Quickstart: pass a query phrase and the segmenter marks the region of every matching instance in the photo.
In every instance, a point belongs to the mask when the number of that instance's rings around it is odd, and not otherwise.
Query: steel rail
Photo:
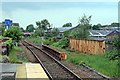
[[[82,78],[77,75],[72,71],[69,69],[59,61],[49,54],[38,47],[26,41],[23,42],[26,42],[28,44],[41,51],[44,53],[56,62],[62,67],[67,70],[70,74],[74,75],[75,79],[78,80],[82,80]],[[39,59],[35,53],[30,49],[29,50],[33,53],[34,53],[35,56]],[[39,61],[42,63],[40,60]],[[44,66],[43,63],[42,65]],[[49,73],[48,70],[47,72]],[[45,67],[45,69],[46,69],[46,68]],[[52,80],[52,77],[51,78]]]
[[[24,46],[32,52],[32,53],[39,62],[42,67],[45,71],[50,80],[53,80],[52,76],[50,74],[41,61],[35,53],[27,46],[23,43]]]

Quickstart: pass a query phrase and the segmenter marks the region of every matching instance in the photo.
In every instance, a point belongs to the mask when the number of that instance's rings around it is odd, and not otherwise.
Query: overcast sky
[[[33,25],[36,26],[35,23],[36,21],[40,21],[44,19],[47,19],[52,25],[53,23],[53,27],[60,27],[64,24],[68,22],[70,22],[74,25],[72,26],[76,26],[78,23],[79,18],[85,14],[88,16],[92,15],[91,24],[99,24],[97,23],[104,24],[111,24],[113,22],[118,22],[118,2],[2,2],[0,5],[2,5],[2,9],[0,10],[0,14],[2,14],[2,17],[0,17],[1,22],[2,21],[4,21],[4,19],[10,19],[14,21],[12,22],[17,22],[21,25],[19,26],[22,27],[25,29],[27,25],[31,24],[35,24]]]

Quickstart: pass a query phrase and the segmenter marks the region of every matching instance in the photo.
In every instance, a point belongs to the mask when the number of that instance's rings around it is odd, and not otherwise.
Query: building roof
[[[64,32],[73,28],[75,27],[60,27],[59,29],[58,27],[59,32]]]
[[[116,30],[116,31],[120,33],[120,30]]]
[[[31,33],[29,32],[24,32],[23,35],[31,35]]]
[[[106,36],[113,32],[116,33],[116,30],[89,30],[90,34],[90,36]]]
[[[100,30],[117,30],[119,28],[117,27],[102,27],[104,28],[100,28]]]

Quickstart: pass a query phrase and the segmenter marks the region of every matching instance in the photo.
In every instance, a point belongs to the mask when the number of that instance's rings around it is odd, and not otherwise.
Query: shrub
[[[10,60],[8,56],[5,55],[0,58],[0,62],[5,63],[11,62],[10,61]]]
[[[69,44],[69,42],[67,38],[63,38],[65,39],[62,39],[59,41],[52,44],[52,46],[63,48],[67,48]]]
[[[109,58],[111,60],[116,60],[118,58],[116,57],[118,53],[116,49],[108,51],[107,51],[105,55],[105,57]]]
[[[18,41],[21,40],[22,36],[22,33],[18,27],[11,27],[11,28],[4,32],[3,36],[5,37],[9,37],[16,41],[16,42],[20,42]]]

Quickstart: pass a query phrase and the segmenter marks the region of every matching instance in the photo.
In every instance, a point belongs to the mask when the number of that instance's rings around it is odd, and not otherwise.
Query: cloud
[[[35,5],[35,3],[29,3],[33,6],[28,5],[26,6],[28,7],[21,5],[22,6],[16,4],[15,6],[14,4],[14,8],[6,9],[8,5],[6,7],[5,5],[3,10],[4,16],[4,18],[8,18],[8,17],[12,19],[14,23],[15,22],[19,22],[21,27],[23,27],[25,29],[27,25],[32,24],[36,25],[35,24],[36,21],[42,21],[40,20],[47,18],[45,19],[49,19],[47,20],[56,27],[60,27],[64,24],[68,22],[71,22],[75,27],[78,23],[79,17],[83,16],[84,12],[87,16],[92,15],[92,19],[91,23],[94,24],[99,24],[97,23],[106,24],[111,24],[109,23],[117,21],[117,3],[101,3],[103,4],[95,3],[39,3],[40,6],[41,5],[43,5],[38,7],[37,5],[38,5],[38,4],[37,3],[36,6],[33,5]],[[46,6],[41,4],[45,4],[47,5],[45,9],[44,6]],[[37,7],[37,9],[33,9],[36,8],[36,7],[37,6]],[[57,5],[52,5],[55,4]],[[9,4],[11,4],[10,2]]]

